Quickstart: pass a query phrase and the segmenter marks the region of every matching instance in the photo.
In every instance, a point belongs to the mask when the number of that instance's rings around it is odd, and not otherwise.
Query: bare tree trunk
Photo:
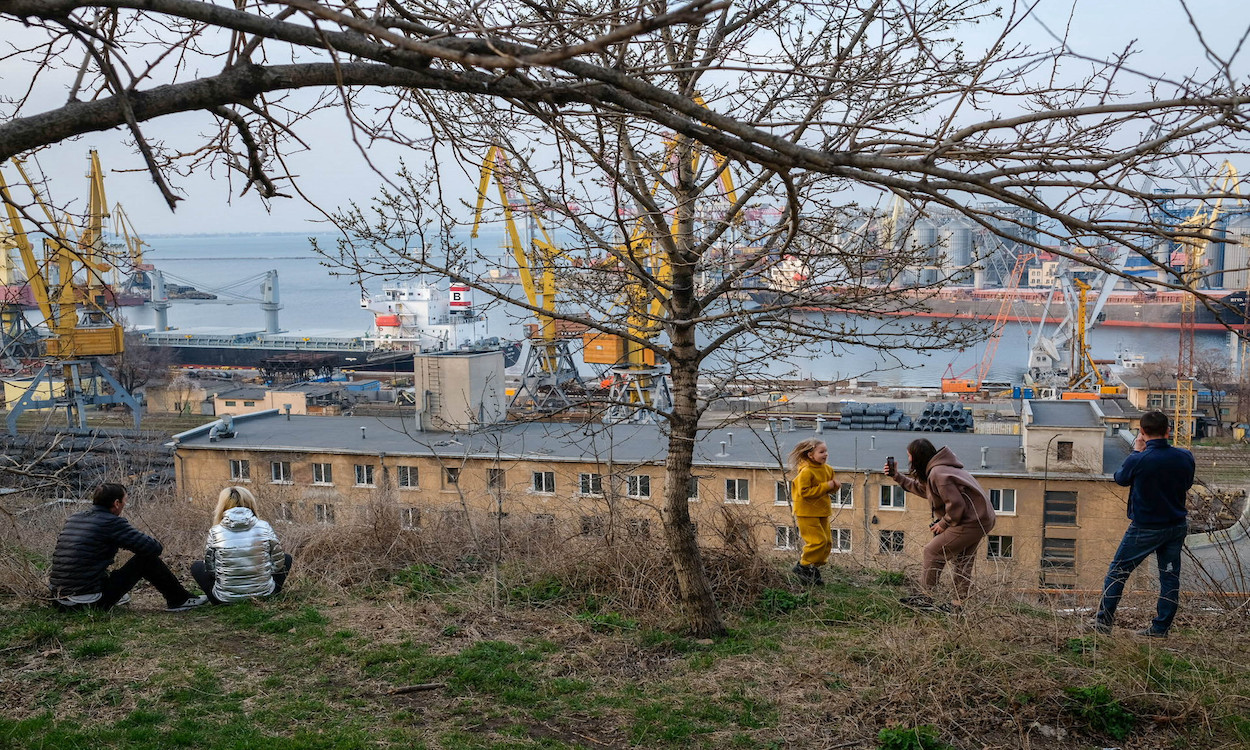
[[[671,349],[670,362],[673,402],[666,469],[664,526],[665,534],[678,583],[682,607],[692,633],[700,637],[720,636],[726,632],[704,567],[689,513],[689,490],[699,417],[697,384],[700,368],[696,336],[696,309],[694,283],[697,258],[689,249],[693,234],[693,200],[679,201],[677,229],[673,244],[668,250],[668,262],[671,270],[668,318]],[[694,196],[687,149],[679,149],[678,195]]]
[[[679,360],[672,365],[674,407],[670,423],[669,448],[666,463],[664,518],[665,535],[678,584],[681,604],[692,634],[699,637],[711,637],[723,635],[725,631],[702,561],[689,511],[689,486],[692,475],[693,449],[697,436],[698,420],[696,406],[697,369],[688,361]],[[693,333],[691,329],[689,348],[693,349]]]

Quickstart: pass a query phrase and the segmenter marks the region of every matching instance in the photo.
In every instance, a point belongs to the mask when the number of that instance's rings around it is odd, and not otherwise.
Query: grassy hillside
[[[64,614],[14,595],[0,603],[0,747],[83,748],[597,748],[1070,748],[1250,748],[1248,635],[1243,614],[1201,613],[1188,604],[1171,640],[1084,636],[1081,619],[987,592],[961,616],[916,613],[898,606],[901,575],[854,569],[831,570],[830,586],[803,592],[773,568],[756,568],[757,589],[729,591],[717,576],[732,632],[724,640],[696,641],[678,635],[670,611],[632,596],[610,576],[629,577],[659,557],[587,555],[541,571],[530,562],[490,565],[462,558],[457,566],[416,563],[380,576],[355,574],[349,585],[317,573],[327,550],[304,546],[289,591],[272,601],[165,614],[155,592],[142,588],[129,606],[104,614]],[[1125,624],[1141,624],[1149,615],[1127,610]]]

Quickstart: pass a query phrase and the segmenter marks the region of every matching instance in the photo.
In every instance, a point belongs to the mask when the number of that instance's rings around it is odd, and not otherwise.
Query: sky
[[[56,147],[41,156],[39,165],[50,179],[53,200],[60,203],[86,196],[87,151],[98,148],[106,173],[106,187],[110,204],[121,202],[140,235],[250,232],[292,232],[313,234],[328,229],[316,223],[320,215],[300,198],[274,200],[266,206],[254,193],[240,196],[237,182],[232,196],[222,176],[200,173],[178,178],[175,183],[185,196],[174,213],[169,210],[121,130],[93,134]],[[1069,48],[1079,54],[1103,58],[1135,41],[1144,49],[1130,64],[1148,71],[1180,76],[1208,68],[1177,0],[1137,0],[1133,2],[1079,1],[1072,17]],[[292,156],[290,162],[308,196],[329,210],[354,200],[367,201],[383,180],[367,166],[356,146],[350,142],[341,118],[325,116],[313,128],[313,150]],[[1243,0],[1193,0],[1188,4],[1210,45],[1230,52],[1250,25],[1250,3]],[[1022,22],[1017,38],[1036,47],[1054,45],[1051,33],[1062,34],[1069,23],[1073,0],[1039,0],[1035,19]],[[205,115],[183,115],[143,127],[156,137],[176,140],[178,133],[210,126]],[[377,163],[395,165],[401,157],[413,163],[425,156],[378,146],[372,153]],[[0,80],[0,96],[17,96],[26,81],[7,64]],[[0,43],[12,40],[6,34],[20,33],[12,23],[0,24]],[[1244,77],[1250,70],[1244,52],[1235,62],[1235,73]],[[49,104],[64,96],[64,90],[44,92]],[[467,198],[476,186],[466,175],[462,194]],[[10,183],[15,175],[6,168]]]

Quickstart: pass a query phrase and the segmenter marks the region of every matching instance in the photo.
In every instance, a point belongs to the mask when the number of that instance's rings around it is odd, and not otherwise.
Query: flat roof
[[[274,410],[234,417],[235,436],[210,443],[208,425],[175,436],[181,449],[212,450],[322,451],[344,454],[518,460],[568,462],[594,460],[615,464],[663,464],[668,453],[668,434],[663,425],[544,423],[506,423],[487,426],[473,432],[417,431],[415,418],[285,415]],[[973,474],[1026,474],[1019,436],[966,433],[935,433],[908,431],[865,431],[828,429],[818,436],[829,445],[829,464],[840,472],[880,471],[887,456],[893,456],[905,467],[908,443],[921,436],[952,450]],[[693,453],[696,466],[766,469],[779,467],[797,441],[817,435],[812,428],[783,430],[779,420],[777,432],[768,432],[763,425],[736,425],[726,428],[702,429]],[[1122,443],[1109,439],[1104,444],[1104,466],[1114,469],[1129,451]],[[984,447],[986,466],[981,465]]]
[[[1064,401],[1034,400],[1028,403],[1033,416],[1030,426],[1051,427],[1102,428],[1103,424],[1101,417],[1091,402],[1083,400]]]

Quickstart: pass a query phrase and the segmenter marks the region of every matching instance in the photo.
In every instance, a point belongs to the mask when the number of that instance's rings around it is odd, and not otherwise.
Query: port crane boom
[[[13,241],[20,255],[27,282],[49,334],[44,343],[48,358],[23,396],[11,408],[6,422],[10,434],[16,434],[17,420],[26,410],[64,407],[70,425],[85,429],[87,407],[123,403],[131,409],[136,429],[140,425],[141,411],[138,401],[116,380],[100,358],[120,355],[124,350],[123,329],[107,312],[108,299],[100,274],[109,264],[101,262],[104,218],[107,214],[102,171],[96,151],[90,151],[88,214],[83,228],[74,239],[69,236],[72,223],[59,217],[34,187],[19,160],[13,162],[48,219],[47,227],[53,234],[45,242],[43,263],[38,259],[23,225],[21,211],[0,173],[0,191]],[[62,394],[57,395],[50,373],[55,369],[60,369]],[[74,275],[81,267],[85,272],[85,279],[80,286]],[[48,273],[51,268],[58,270],[55,283],[49,282]],[[47,398],[41,395],[46,382]]]
[[[563,254],[543,226],[538,209],[531,201],[512,168],[505,151],[498,145],[489,148],[482,167],[471,237],[477,237],[488,192],[493,181],[497,189],[505,223],[507,247],[512,253],[525,294],[537,322],[524,365],[521,384],[511,400],[510,408],[546,413],[569,407],[573,404],[566,388],[572,383],[585,390],[566,339],[560,335],[555,316],[558,293],[555,263]],[[516,221],[514,204],[531,220],[541,237],[532,237],[528,243],[523,240]]]
[[[1008,276],[999,308],[989,331],[985,351],[980,361],[953,377],[942,377],[941,382],[942,393],[979,393],[993,363],[1021,279],[1028,264],[1037,255],[1033,253],[1019,253]]]

